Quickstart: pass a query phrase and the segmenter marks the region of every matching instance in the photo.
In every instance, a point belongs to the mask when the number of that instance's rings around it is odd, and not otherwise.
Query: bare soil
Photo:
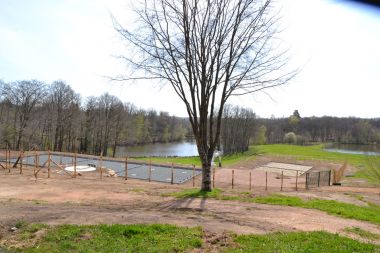
[[[176,199],[172,197],[166,197],[168,193],[192,187],[192,180],[182,185],[173,185],[139,180],[105,177],[101,180],[96,172],[92,173],[86,173],[76,178],[71,178],[65,175],[60,175],[53,170],[52,178],[48,179],[46,170],[41,171],[36,181],[32,168],[24,169],[24,173],[20,175],[18,169],[12,169],[11,174],[0,168],[0,244],[6,244],[12,233],[10,229],[20,220],[34,223],[59,224],[106,224],[165,223],[186,226],[201,226],[210,234],[214,234],[218,238],[228,231],[240,234],[251,233],[261,234],[278,231],[306,231],[323,230],[334,233],[345,234],[344,229],[348,227],[357,227],[380,235],[380,227],[370,223],[332,216],[318,210],[231,201],[222,201],[211,199]],[[293,185],[289,182],[288,191],[282,193],[308,198],[316,198],[332,199],[360,205],[366,205],[365,199],[380,203],[379,188],[335,187],[326,187],[310,190],[299,189],[296,193]],[[228,192],[247,190],[247,174],[237,179],[237,189],[230,186],[232,168],[243,174],[255,166],[247,161],[232,167],[217,170],[216,177],[216,186],[221,187]],[[263,187],[253,187],[253,192],[257,195],[268,194]],[[277,161],[271,158],[263,157],[253,163]],[[277,186],[270,188],[272,193],[281,191]],[[195,184],[199,186],[201,178],[197,177]],[[325,164],[324,166],[340,166],[335,164]],[[271,178],[272,182],[279,179]]]

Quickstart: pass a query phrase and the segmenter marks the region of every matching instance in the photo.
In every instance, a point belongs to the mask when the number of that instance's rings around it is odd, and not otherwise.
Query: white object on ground
[[[85,165],[86,166],[76,166],[76,172],[86,172],[95,171],[96,169],[96,168]],[[68,166],[70,167],[66,167],[65,170],[67,171],[74,172],[74,166]]]

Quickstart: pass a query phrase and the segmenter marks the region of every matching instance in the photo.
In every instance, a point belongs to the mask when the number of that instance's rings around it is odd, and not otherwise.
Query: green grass
[[[370,206],[358,206],[353,204],[338,202],[339,201],[318,199],[304,200],[298,197],[278,195],[272,195],[265,197],[258,197],[253,199],[254,202],[259,203],[292,206],[320,210],[332,215],[336,215],[341,217],[359,220],[366,221],[376,224],[380,225],[380,206],[373,204],[368,205]]]
[[[275,194],[259,197],[253,197],[249,194],[244,193],[235,193],[235,195],[226,195],[220,189],[215,189],[211,192],[203,192],[197,189],[188,189],[171,194],[178,198],[200,197],[205,198],[212,198],[220,200],[233,200],[237,201],[276,205],[289,206],[320,210],[332,215],[358,220],[367,221],[379,225],[380,223],[380,206],[375,204],[368,203],[368,206],[362,206],[330,200],[316,199],[304,200],[298,197]]]
[[[63,225],[55,227],[49,227],[44,237],[40,240],[33,247],[22,249],[21,252],[47,252],[51,253],[56,252],[183,252],[195,248],[201,247],[202,243],[202,232],[200,227],[192,228],[179,227],[171,225],[162,225],[158,224],[152,225],[93,225],[89,226],[67,225]],[[24,236],[20,238],[25,240]],[[24,235],[24,230],[21,235]]]
[[[365,238],[371,240],[380,240],[380,236],[379,234],[375,234],[357,227],[351,227],[349,228],[345,228],[344,230],[345,232],[355,234],[363,238]]]
[[[245,235],[237,236],[234,241],[239,245],[237,246],[228,248],[224,251],[228,253],[243,252],[272,253],[316,253],[327,252],[342,253],[355,252],[357,253],[380,252],[380,246],[371,244],[362,243],[355,240],[326,232],[319,231],[317,232],[302,232],[280,233],[275,233],[264,235]]]

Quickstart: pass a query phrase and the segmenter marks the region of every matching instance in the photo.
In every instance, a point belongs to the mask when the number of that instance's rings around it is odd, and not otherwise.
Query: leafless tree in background
[[[279,51],[275,45],[277,30],[276,24],[278,20],[274,14],[271,0],[166,0],[147,0],[135,9],[138,16],[138,27],[134,30],[127,29],[114,19],[116,30],[127,43],[129,54],[122,57],[133,70],[130,76],[114,78],[120,80],[153,79],[164,80],[170,83],[179,97],[185,104],[196,142],[202,165],[202,190],[211,191],[211,183],[210,176],[212,156],[219,142],[223,109],[226,102],[232,95],[243,95],[284,84],[296,74],[282,70],[287,61],[284,56],[284,51]]]
[[[30,115],[37,105],[42,103],[44,96],[46,93],[46,85],[42,82],[35,80],[26,80],[22,81],[18,81],[12,85],[6,84],[3,90],[6,100],[10,101],[10,103],[16,106],[15,107],[14,128],[17,129],[17,135],[15,135],[16,140],[15,148],[20,149],[22,142],[24,131],[28,124],[30,119]]]

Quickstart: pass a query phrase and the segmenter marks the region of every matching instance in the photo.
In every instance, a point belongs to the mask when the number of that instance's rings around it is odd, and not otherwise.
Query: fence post
[[[251,170],[249,173],[249,191],[251,191],[252,187],[252,183]]]
[[[128,158],[126,155],[125,162],[125,180],[129,179],[128,178]]]
[[[8,164],[9,162],[8,169],[9,174],[11,171],[11,152],[9,148],[8,153]]]
[[[281,172],[281,191],[283,191],[283,169]]]
[[[328,185],[330,186],[331,184],[331,178],[332,170],[330,170],[329,173]]]
[[[195,166],[193,163],[193,179],[192,177],[193,181],[192,179],[193,183],[193,189],[195,186]]]
[[[298,191],[298,173],[299,173],[297,169],[296,174],[296,191]]]
[[[309,174],[307,171],[306,175],[305,188],[308,189],[308,182],[309,178]]]
[[[171,172],[171,184],[175,183],[174,182],[174,167],[173,169],[174,165],[172,161]]]
[[[268,187],[267,189],[268,177],[268,173],[266,170],[265,175],[265,191],[267,191]]]
[[[6,149],[5,152],[5,168],[7,171],[8,167],[8,149]]]
[[[24,173],[23,172],[23,165],[24,151],[21,151],[20,154],[20,174]]]
[[[148,181],[151,182],[151,157],[149,160],[149,168],[148,177]]]
[[[212,188],[215,188],[215,166],[213,169],[213,177],[212,182],[213,180],[212,184]]]
[[[34,173],[37,178],[36,174],[36,171],[38,167],[38,157],[36,149],[35,151],[35,166]]]
[[[100,179],[102,179],[103,175],[103,168],[102,170],[103,164],[102,166],[103,161],[102,152],[100,156],[100,162],[99,160],[100,167],[99,165],[100,169]]]
[[[320,187],[320,170],[318,173],[318,187]]]
[[[77,173],[76,169],[77,161],[77,154],[75,151],[74,156],[74,178],[76,178]]]
[[[47,166],[48,164],[48,178],[50,178],[51,174],[51,170],[50,166],[51,156],[50,149],[48,152],[48,159],[47,164],[48,162]]]
[[[234,169],[232,169],[232,189],[234,189]]]

